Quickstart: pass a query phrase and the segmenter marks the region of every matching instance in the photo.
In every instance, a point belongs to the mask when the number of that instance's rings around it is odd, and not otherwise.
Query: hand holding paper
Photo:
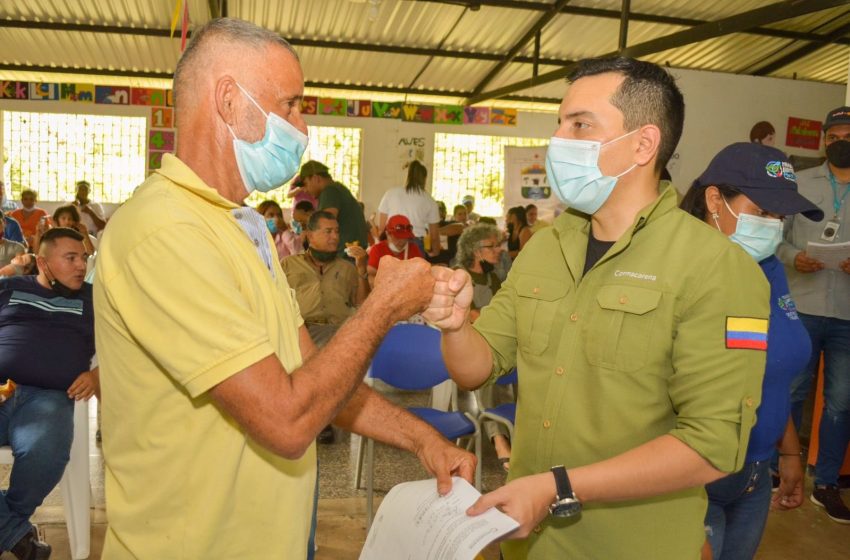
[[[481,495],[476,489],[463,479],[454,476],[452,490],[447,496],[439,496],[434,479],[399,484],[390,491],[381,503],[360,556],[360,560],[383,560],[389,558],[403,558],[409,560],[473,560],[479,551],[491,542],[514,530],[519,523],[494,508],[474,517],[469,517],[466,512]]]

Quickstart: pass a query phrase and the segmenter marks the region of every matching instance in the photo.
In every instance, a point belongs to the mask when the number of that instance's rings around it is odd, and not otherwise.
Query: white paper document
[[[494,508],[476,517],[468,517],[465,512],[481,495],[472,485],[458,477],[453,477],[453,489],[447,496],[438,496],[436,480],[432,479],[399,484],[390,490],[380,505],[360,556],[360,560],[472,560],[488,544],[518,527],[518,522]]]
[[[824,263],[825,267],[829,269],[838,269],[841,262],[850,258],[850,242],[838,243],[821,243],[809,242],[806,249],[806,255]]]

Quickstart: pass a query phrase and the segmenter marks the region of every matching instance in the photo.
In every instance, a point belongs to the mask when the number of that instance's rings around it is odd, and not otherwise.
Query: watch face
[[[581,501],[571,498],[566,498],[550,506],[550,514],[556,517],[571,517],[580,513],[582,509]]]

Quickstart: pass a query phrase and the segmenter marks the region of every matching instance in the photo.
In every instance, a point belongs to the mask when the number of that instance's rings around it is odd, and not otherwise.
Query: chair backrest
[[[383,340],[374,357],[367,375],[394,387],[405,390],[421,390],[428,389],[449,379],[449,375],[442,357],[440,345],[440,331],[431,327],[417,324],[398,324],[391,329]]]
[[[518,383],[518,374],[516,366],[506,375],[504,375],[496,379],[495,384],[500,385],[509,385]]]

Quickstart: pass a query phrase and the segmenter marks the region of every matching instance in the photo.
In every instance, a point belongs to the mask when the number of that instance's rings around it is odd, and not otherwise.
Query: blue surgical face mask
[[[743,213],[737,214],[733,211],[724,198],[724,203],[729,211],[737,220],[736,231],[728,238],[742,247],[757,263],[774,255],[783,235],[783,224],[780,219],[763,217]],[[719,222],[715,216],[715,222],[720,230]]]
[[[277,219],[273,218],[270,218],[266,219],[266,224],[269,230],[272,235],[276,234],[278,230],[277,225]]]
[[[616,176],[604,176],[598,166],[598,160],[601,148],[637,132],[637,128],[604,144],[597,141],[567,139],[552,137],[547,152],[545,163],[549,183],[557,196],[567,206],[588,214],[593,214],[603,205],[610,195],[619,178],[635,168],[635,164]]]
[[[267,192],[289,181],[298,171],[303,154],[307,147],[308,137],[284,119],[274,113],[266,113],[248,92],[238,82],[237,85],[246,96],[266,117],[265,137],[253,144],[237,138],[231,127],[227,125],[233,137],[233,146],[239,171],[245,187],[249,194],[254,191]]]

